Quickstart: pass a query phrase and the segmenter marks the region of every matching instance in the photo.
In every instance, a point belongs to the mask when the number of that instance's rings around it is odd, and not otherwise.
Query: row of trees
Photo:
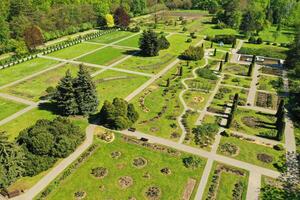
[[[0,136],[0,189],[8,186],[18,178],[22,176],[33,176],[43,171],[48,169],[60,158],[64,158],[74,151],[77,146],[84,140],[85,134],[79,127],[75,125],[69,120],[65,118],[58,117],[52,121],[48,120],[40,120],[36,122],[36,124],[20,132],[16,142],[9,141],[7,135],[1,131]]]

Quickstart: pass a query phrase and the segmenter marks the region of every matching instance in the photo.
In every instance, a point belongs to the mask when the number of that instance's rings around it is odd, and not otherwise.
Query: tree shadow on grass
[[[61,111],[58,108],[56,104],[57,103],[47,102],[43,102],[38,105],[39,110],[45,110],[50,112],[55,115],[62,115]]]

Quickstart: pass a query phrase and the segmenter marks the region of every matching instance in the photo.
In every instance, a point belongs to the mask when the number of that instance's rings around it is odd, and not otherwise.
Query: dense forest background
[[[18,54],[26,53],[28,50],[24,41],[24,33],[27,28],[33,25],[37,26],[42,32],[44,41],[48,41],[63,36],[87,30],[105,24],[105,15],[112,13],[121,5],[131,17],[153,12],[156,10],[169,9],[200,9],[207,10],[211,13],[216,14],[215,21],[220,28],[228,27],[238,29],[247,34],[260,31],[270,24],[276,24],[279,26],[294,26],[300,18],[300,3],[296,0],[0,0],[0,54],[8,52],[14,52]]]

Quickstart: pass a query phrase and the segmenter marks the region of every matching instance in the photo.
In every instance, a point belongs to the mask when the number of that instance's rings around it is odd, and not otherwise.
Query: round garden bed
[[[220,146],[220,151],[224,154],[230,156],[235,156],[239,154],[239,147],[233,144],[229,143],[225,143]]]
[[[159,187],[155,186],[152,186],[150,187],[146,190],[145,195],[148,200],[156,200],[160,199],[161,193],[161,191]]]
[[[142,168],[146,166],[147,164],[147,160],[145,158],[141,157],[137,157],[133,159],[133,166],[137,168]]]
[[[257,159],[265,163],[269,163],[273,162],[273,156],[267,155],[269,154],[261,153],[259,154],[257,154]]]
[[[84,191],[78,191],[74,193],[74,197],[76,200],[80,200],[85,198],[86,196],[86,192]]]
[[[117,159],[121,156],[121,152],[119,151],[113,151],[112,153],[111,151],[111,156],[113,159]]]
[[[104,178],[106,175],[107,177],[108,171],[106,168],[102,167],[96,167],[98,168],[93,168],[91,173],[94,177],[99,178]]]
[[[119,186],[123,189],[125,189],[131,186],[132,184],[133,186],[133,181],[132,177],[128,176],[123,176],[119,178],[118,182]]]

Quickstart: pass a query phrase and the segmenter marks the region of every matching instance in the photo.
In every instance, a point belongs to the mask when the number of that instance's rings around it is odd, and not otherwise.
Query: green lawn
[[[81,43],[70,47],[64,48],[66,49],[59,50],[55,52],[48,54],[48,56],[50,56],[65,59],[72,59],[82,55],[83,54],[89,52],[98,48],[101,48],[101,45],[88,43]]]
[[[150,78],[148,77],[131,74],[109,70],[108,70],[94,77],[93,79],[96,85],[97,90],[100,102],[100,107],[104,101],[105,100],[113,100],[113,98],[117,97],[124,98],[126,97]]]
[[[264,90],[272,92],[283,92],[284,88],[283,87],[283,79],[280,77],[275,77],[260,75],[259,79],[259,83],[258,88],[260,90]]]
[[[204,35],[210,36],[221,35],[225,34],[228,35],[236,35],[239,33],[236,30],[228,28],[222,29],[217,29],[215,26],[217,25],[211,23],[211,17],[205,17],[203,20],[202,26],[200,26],[199,30],[199,34]]]
[[[122,46],[135,47],[135,48],[139,47],[139,40],[141,36],[142,35],[136,35],[130,38],[120,42],[115,45],[119,45]]]
[[[239,95],[239,104],[241,105],[245,105],[246,103],[247,98],[248,94],[248,90],[246,89],[242,89],[225,86],[221,86],[215,96],[208,110],[212,112],[219,113],[223,113],[225,110],[227,105],[231,103],[235,94],[238,93]]]
[[[264,30],[259,33],[259,37],[260,37],[265,41],[280,43],[289,43],[293,42],[294,36],[294,30],[291,28],[282,28],[282,30],[281,31],[277,31],[277,27],[276,26],[272,26]]]
[[[189,90],[185,92],[183,96],[185,103],[186,101],[187,106],[193,109],[198,110],[202,110],[204,107],[207,101],[211,94],[199,91],[193,91]]]
[[[222,137],[218,150],[218,154],[226,155],[220,151],[220,146],[226,143],[229,143],[234,145],[238,147],[239,151],[238,155],[232,156],[228,156],[246,162],[266,168],[272,169],[273,170],[277,170],[274,166],[275,163],[279,160],[281,155],[283,155],[285,151],[279,151],[275,150],[272,148],[258,144],[257,144],[240,139],[233,137]],[[259,154],[262,153],[269,155],[273,157],[273,161],[270,163],[263,162],[257,159],[257,154]]]
[[[2,92],[21,97],[30,100],[35,101],[39,101],[42,96],[46,94],[45,90],[50,86],[55,87],[59,81],[65,74],[67,70],[70,70],[73,75],[75,75],[79,68],[78,67],[73,65],[68,64],[53,70],[51,70],[40,75],[19,83],[17,85],[11,86],[0,91]],[[89,72],[91,73],[96,71],[99,70],[98,68],[88,67]]]
[[[242,65],[234,63],[228,63],[222,66],[224,66],[223,68],[223,72],[237,75],[246,76],[248,74],[248,70],[249,66],[245,65]]]
[[[108,44],[114,42],[115,42],[122,39],[130,36],[134,34],[132,32],[122,31],[115,31],[117,32],[113,32],[108,34],[103,35],[92,40],[89,41],[94,42],[95,42]]]
[[[35,124],[35,122],[39,119],[52,119],[56,116],[51,113],[51,112],[43,110],[35,109],[32,110],[11,121],[1,126],[0,125],[0,130],[3,131],[5,131],[8,135],[10,140],[14,140],[19,134],[20,131],[30,126]]]
[[[41,58],[38,58],[19,64],[3,69],[0,70],[0,86],[1,86],[20,79],[40,71],[59,63],[58,61],[50,60]]]
[[[236,183],[240,182],[243,184],[242,199],[245,200],[246,198],[248,182],[249,172],[238,168],[220,163],[214,162],[213,167],[209,176],[209,177],[203,196],[203,200],[207,199],[208,194],[210,186],[213,184],[213,177],[215,173],[216,170],[221,167],[224,166],[228,167],[234,170],[238,170],[244,173],[244,175],[243,176],[235,174],[231,172],[228,172],[222,171],[218,180],[219,185],[217,187],[215,192],[216,196],[216,200],[222,200],[233,199],[233,192]]]
[[[276,130],[275,121],[276,123],[276,118],[275,116],[254,111],[255,110],[245,109],[239,108],[236,112],[234,119],[234,120],[230,129],[236,131],[245,133],[250,135],[254,135],[263,137],[267,137],[273,139],[276,135],[277,131]]]
[[[26,106],[27,105],[16,102],[12,101],[2,98],[0,98],[0,106],[1,110],[0,115],[0,121],[13,114],[26,107]]]
[[[99,50],[93,53],[86,56],[80,58],[79,61],[95,64],[102,65],[108,65],[113,63],[120,59],[122,57],[126,55],[126,50],[118,48],[112,47],[106,47],[106,48]]]
[[[254,55],[258,56],[262,56],[274,58],[285,59],[286,57],[286,51],[289,49],[282,47],[264,44],[256,44],[244,43],[242,47],[239,51],[238,53],[243,54]]]
[[[96,141],[101,146],[84,163],[58,186],[54,189],[46,199],[52,200],[59,199],[74,199],[74,193],[82,190],[86,192],[86,199],[95,199],[96,196],[100,199],[129,199],[131,196],[139,199],[145,199],[145,192],[149,186],[156,186],[160,188],[161,192],[160,199],[181,199],[185,186],[189,178],[195,179],[197,182],[192,194],[193,199],[195,195],[197,186],[205,164],[205,160],[201,158],[201,164],[199,168],[193,170],[185,167],[182,162],[182,159],[190,155],[182,152],[181,151],[179,156],[172,156],[166,153],[154,151],[148,148],[143,147],[128,143],[127,143],[117,134],[113,143],[103,143]],[[100,180],[91,175],[91,170],[96,167],[104,167],[108,169],[108,175]],[[126,189],[121,189],[118,183],[119,178],[123,176],[131,176],[134,184]],[[135,168],[132,164],[134,158],[143,156],[147,161],[147,165],[140,169]],[[117,159],[113,159],[110,154],[115,151],[120,151],[122,156]],[[159,171],[167,166],[171,171],[171,175],[164,175]],[[143,177],[147,172],[150,176],[150,178],[145,178]],[[99,186],[103,186],[103,191],[99,190]]]
[[[249,77],[233,76],[234,75],[225,74],[223,79],[221,83],[223,84],[237,86],[246,88],[250,88],[251,83],[252,79]]]

